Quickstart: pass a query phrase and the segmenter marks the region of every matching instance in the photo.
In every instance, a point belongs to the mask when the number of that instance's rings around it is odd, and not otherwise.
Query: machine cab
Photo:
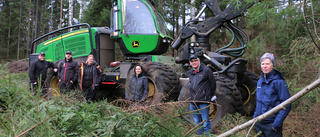
[[[161,15],[157,12],[155,10],[151,3],[145,0],[114,0],[113,4],[112,13],[111,30],[112,28],[111,38],[117,41],[124,55],[128,56],[133,56],[141,54],[153,54],[157,55],[165,53],[167,51],[168,47],[172,41],[172,39],[169,35],[167,27],[165,22]]]

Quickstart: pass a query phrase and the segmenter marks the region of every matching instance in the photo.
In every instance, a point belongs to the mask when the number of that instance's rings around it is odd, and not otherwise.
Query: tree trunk
[[[21,30],[20,25],[21,27],[21,22],[22,14],[21,16],[22,12],[22,3],[23,5],[22,1],[20,5],[19,15],[19,19],[18,32],[18,40],[17,47],[18,45],[17,52],[17,60],[19,60],[20,56],[19,57],[20,53],[20,40]]]
[[[27,40],[26,49],[26,53],[25,51],[26,57],[25,55],[26,59],[29,55],[29,51],[28,53],[30,41],[30,19],[31,9],[29,6],[28,19],[27,34],[26,42]],[[31,0],[29,0],[30,6],[31,4]]]
[[[9,7],[9,23],[8,36],[7,47],[8,45],[7,52],[7,59],[9,59],[10,49],[10,41],[11,37],[10,39],[11,35],[11,7]]]
[[[50,33],[53,29],[53,15],[54,15],[53,13],[54,9],[53,11],[54,7],[53,9],[54,5],[54,2],[56,1],[52,0],[51,1],[51,14],[49,26],[49,31]],[[52,35],[49,37],[52,38]]]
[[[269,117],[275,114],[284,109],[285,109],[285,107],[302,97],[313,89],[318,87],[320,84],[320,70],[319,73],[319,78],[315,81],[297,93],[293,96],[288,99],[277,106],[273,108],[267,112],[241,125],[239,125],[228,131],[218,136],[218,137],[222,137],[229,136],[233,135],[240,131],[252,126],[256,125],[254,124],[260,122]]]
[[[69,0],[69,6],[68,10],[69,8],[68,17],[68,26],[72,26],[73,12],[73,0]]]
[[[195,17],[196,16],[195,11],[196,10],[195,5],[195,0],[191,0],[191,19]],[[196,40],[196,38],[194,34],[192,37],[191,35],[191,42],[195,42]]]
[[[39,12],[38,7],[39,7],[38,4],[38,0],[36,0],[35,3],[35,18],[34,23],[35,21],[34,30],[34,36],[32,37],[37,38],[37,37],[38,25],[37,27],[38,23],[38,10]]]
[[[61,1],[60,5],[61,3],[60,8],[60,25],[59,26],[61,30],[62,27],[62,11],[63,5],[62,7],[63,0],[61,0]]]
[[[83,0],[79,0],[79,3],[80,5],[79,6],[81,7],[79,8],[80,11],[79,11],[79,22],[81,21],[81,18],[82,18],[82,12],[83,12],[83,8],[84,6],[83,6]],[[86,5],[84,4],[84,5]]]

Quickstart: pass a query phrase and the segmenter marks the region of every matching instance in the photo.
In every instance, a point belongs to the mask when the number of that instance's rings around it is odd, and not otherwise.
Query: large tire
[[[237,86],[241,94],[243,103],[243,109],[244,110],[240,111],[243,115],[249,116],[251,116],[254,114],[256,103],[256,90],[257,82],[259,78],[259,76],[254,73],[250,71],[246,71],[243,76],[241,83],[237,84]]]
[[[151,104],[155,104],[167,101],[173,100],[177,100],[179,93],[180,89],[180,85],[178,76],[174,70],[168,65],[162,63],[154,62],[142,62],[141,64],[144,70],[143,70],[149,82],[149,91],[147,101]],[[133,73],[133,69],[132,68],[127,78],[127,83],[129,83],[129,81]],[[130,91],[125,91],[128,92]]]
[[[225,76],[221,75],[217,76],[215,76],[217,86],[216,90],[215,95],[218,98],[211,103],[213,103],[210,107],[210,121],[212,129],[214,129],[214,127],[217,123],[217,121],[228,113],[234,113],[238,111],[242,110],[242,100],[241,95],[234,82],[230,79]],[[185,101],[189,99],[189,83],[188,83],[181,89],[180,94],[178,100],[181,101]],[[189,107],[190,103],[182,103],[181,107],[185,109],[184,113],[185,112],[191,111]],[[192,115],[188,114],[188,115],[181,116],[186,120],[193,123],[193,119]]]

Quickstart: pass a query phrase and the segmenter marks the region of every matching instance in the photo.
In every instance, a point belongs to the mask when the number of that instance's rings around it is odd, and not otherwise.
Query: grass
[[[189,128],[185,128],[187,124],[179,118],[179,114],[177,110],[168,107],[159,111],[160,107],[139,107],[125,106],[120,107],[108,102],[104,100],[90,103],[86,103],[83,99],[81,91],[76,90],[71,93],[70,94],[47,98],[40,97],[40,94],[33,96],[28,87],[28,76],[26,73],[14,74],[9,74],[6,67],[2,65],[0,71],[2,72],[0,78],[0,99],[1,103],[0,114],[0,136],[85,136],[151,136],[188,136],[193,135],[193,132],[188,132]],[[173,115],[162,115],[163,112]]]
[[[86,103],[83,98],[81,91],[76,90],[69,94],[55,97],[45,98],[39,96],[33,96],[28,87],[28,77],[27,73],[13,74],[9,73],[6,65],[0,65],[0,99],[1,103],[0,114],[0,136],[81,136],[106,136],[110,137],[117,136],[135,136],[139,137],[152,136],[174,137],[187,136],[196,136],[194,128],[178,117],[185,113],[178,109],[175,104],[177,102],[170,102],[151,107],[147,106],[129,105],[123,100],[117,100],[113,102],[107,102],[106,100],[90,103]],[[315,90],[293,104],[293,108],[284,123],[284,136],[316,136],[320,134],[318,126],[320,123],[320,116],[319,89]],[[221,119],[219,124],[214,130],[216,134],[220,134],[231,129],[237,125],[241,124],[251,119],[251,117],[244,117],[239,114],[231,115],[229,114]],[[247,136],[248,128],[234,135],[240,137]],[[248,136],[256,136],[255,132],[253,128]],[[297,89],[292,92],[297,92]]]

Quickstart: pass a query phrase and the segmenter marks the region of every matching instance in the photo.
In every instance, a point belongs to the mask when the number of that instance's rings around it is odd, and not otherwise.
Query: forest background
[[[274,53],[276,58],[275,68],[283,73],[289,85],[291,95],[296,93],[317,78],[319,73],[320,29],[320,0],[283,0],[281,1],[256,1],[255,5],[249,9],[245,16],[232,20],[235,24],[243,29],[249,34],[251,40],[247,48],[245,54],[241,57],[248,60],[248,69],[260,75],[259,60],[261,55],[266,52]],[[82,23],[88,23],[92,26],[109,26],[110,22],[111,0],[23,0],[0,0],[0,63],[4,63],[17,60],[29,58],[31,41],[51,31],[70,25],[72,18],[76,18]],[[320,119],[319,110],[319,103],[320,97],[318,88],[309,93],[304,97],[293,104],[293,110],[285,124],[294,127],[287,129],[287,133],[294,135],[312,136],[320,134],[319,123]],[[195,0],[192,5],[189,0],[154,0],[156,8],[164,17],[170,27],[170,32],[172,37],[176,37],[180,30],[189,20],[191,7],[195,7],[197,13],[203,5],[203,0]],[[231,35],[226,31],[222,29],[211,34],[212,51],[224,46],[230,41]],[[237,0],[229,0],[225,1],[219,1],[219,5],[222,10],[232,1]],[[166,55],[174,55],[173,49],[169,49]],[[212,16],[207,9],[204,18]],[[315,130],[300,130],[301,127]],[[4,69],[2,75],[8,72]],[[5,82],[0,85],[4,86]],[[303,124],[304,123],[309,123],[309,125]]]

